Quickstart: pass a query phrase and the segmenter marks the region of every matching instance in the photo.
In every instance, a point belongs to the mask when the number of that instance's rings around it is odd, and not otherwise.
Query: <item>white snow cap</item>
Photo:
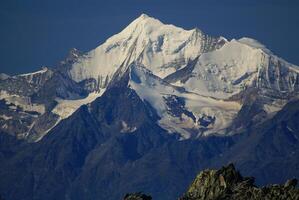
[[[247,45],[257,49],[261,49],[265,52],[271,54],[272,52],[268,49],[267,49],[265,45],[264,45],[258,41],[254,39],[246,37],[244,37],[238,40],[239,42]]]
[[[182,138],[191,138],[197,131],[198,135],[219,134],[228,134],[227,129],[241,108],[241,103],[233,101],[231,97],[252,87],[259,88],[272,94],[284,94],[290,92],[298,92],[298,84],[299,70],[298,66],[293,65],[276,56],[260,42],[250,38],[233,39],[229,41],[223,37],[212,37],[205,34],[197,28],[188,30],[169,24],[165,24],[160,21],[145,14],[141,14],[138,18],[133,21],[119,33],[112,36],[99,46],[83,55],[74,54],[76,61],[70,68],[69,74],[74,81],[79,82],[91,78],[95,80],[102,92],[116,73],[120,76],[134,62],[141,65],[130,68],[131,75],[129,83],[129,87],[136,91],[140,98],[149,102],[161,118],[159,122],[160,126],[172,132],[181,134]],[[61,100],[52,112],[59,114],[61,119],[70,116],[79,106],[90,102],[103,94],[97,93],[86,98],[74,101],[70,100]],[[176,100],[174,96],[184,100],[184,104],[180,104],[186,111],[192,113],[193,117],[184,113],[174,113],[171,106],[172,96]],[[271,103],[264,103],[264,108],[267,113],[277,112],[285,102]],[[135,129],[122,122],[123,132],[129,132]],[[38,72],[21,75],[30,77],[48,71],[44,69]],[[211,121],[205,128],[205,132],[198,131],[204,127],[202,121],[207,119]]]
[[[116,70],[125,61],[129,64],[137,59],[155,74],[161,77],[164,77],[174,72],[184,65],[188,60],[197,57],[201,51],[203,33],[197,29],[187,30],[171,25],[164,24],[160,21],[144,14],[142,14],[119,33],[106,40],[106,42],[79,59],[77,63],[74,64],[70,72],[70,74],[75,81],[80,81],[89,78],[93,78],[98,79],[98,77],[104,78],[107,77],[111,77]]]

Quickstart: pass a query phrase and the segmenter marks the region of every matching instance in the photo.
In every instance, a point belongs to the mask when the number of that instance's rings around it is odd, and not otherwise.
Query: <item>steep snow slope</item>
[[[46,130],[51,130],[60,120],[68,117],[82,105],[88,103],[101,96],[113,79],[122,77],[132,63],[138,63],[138,67],[132,67],[129,86],[135,90],[141,98],[147,101],[154,107],[161,118],[160,125],[169,131],[179,133],[183,138],[187,138],[211,134],[229,134],[226,128],[230,126],[236,116],[247,116],[244,112],[258,113],[263,116],[256,119],[268,118],[277,112],[291,99],[298,96],[299,82],[299,68],[274,55],[270,50],[256,40],[249,38],[234,39],[229,41],[222,37],[210,37],[198,29],[187,30],[171,25],[164,24],[158,20],[143,14],[124,29],[93,50],[84,54],[75,49],[71,51],[69,56],[55,69],[44,68],[36,72],[10,77],[1,78],[0,89],[10,94],[28,98],[45,109],[40,114],[44,119],[39,121],[45,121],[49,118],[48,114],[52,115],[51,127]],[[257,109],[251,106],[254,111],[245,109],[245,105],[257,105]],[[241,110],[243,114],[236,114]],[[30,124],[30,131],[34,124]],[[254,94],[250,94],[253,88]],[[90,93],[88,98],[86,93]]]
[[[240,39],[239,38],[238,42],[245,44],[254,48],[263,50],[264,52],[268,54],[272,54],[272,53],[266,46],[262,44],[258,41],[254,39],[246,37],[244,37]]]
[[[210,97],[206,97],[193,93],[186,92],[180,88],[171,85],[153,74],[143,66],[136,63],[130,66],[130,76],[129,87],[135,90],[140,97],[145,101],[151,104],[157,112],[161,119],[159,122],[160,126],[172,133],[178,133],[182,139],[187,139],[209,134],[229,134],[225,130],[230,124],[240,109],[240,104],[236,102],[219,100]]]
[[[225,98],[231,95],[240,91],[243,86],[253,81],[251,74],[256,73],[260,64],[261,58],[261,54],[259,49],[253,49],[246,45],[241,44],[234,40],[232,40],[224,45],[221,49],[208,53],[203,54],[198,60],[197,63],[192,73],[194,75],[188,79],[184,85],[187,90],[202,94],[207,96],[211,96],[217,98]]]
[[[185,70],[190,74],[186,74],[182,79],[176,79],[170,83],[180,86],[191,92],[222,99],[226,99],[244,90],[249,87],[261,87],[271,94],[276,93],[280,96],[284,96],[285,92],[290,93],[298,91],[298,80],[297,76],[299,68],[277,57],[263,45],[254,39],[246,38],[228,41],[224,37],[214,38],[206,35],[198,29],[186,30],[170,25],[165,25],[158,20],[143,14],[122,31],[108,39],[105,43],[84,55],[78,57],[76,61],[72,66],[69,73],[72,79],[78,82],[88,79],[94,79],[100,86],[100,88],[106,88],[116,71],[120,72],[119,68],[123,68],[122,72],[125,72],[127,66],[136,61],[142,64],[155,75],[161,78],[175,77],[178,73],[182,74],[189,62],[196,59],[196,63],[192,70]]]
[[[97,81],[101,88],[106,88],[112,78],[116,75],[120,78],[130,64],[136,61],[146,67],[149,72],[160,78],[165,78],[166,81],[173,85],[181,87],[187,91],[203,97],[212,97],[209,99],[221,99],[226,100],[247,90],[247,88],[260,88],[264,95],[274,97],[279,99],[267,102],[263,101],[264,105],[264,109],[266,113],[278,112],[287,101],[289,97],[285,94],[291,94],[296,96],[298,89],[298,67],[290,64],[276,56],[263,45],[254,39],[246,38],[228,41],[224,37],[214,38],[206,35],[197,29],[187,30],[170,25],[165,25],[158,20],[143,14],[122,31],[108,39],[106,42],[83,56],[79,56],[77,60],[73,65],[69,73],[72,78],[78,82],[91,78]],[[161,88],[150,89],[144,87],[142,92],[150,103],[160,112],[165,109],[159,99],[155,99],[155,94],[160,92]],[[233,115],[227,112],[228,116],[218,116],[218,122],[219,131],[228,126],[232,118],[234,118],[237,109],[234,109]],[[218,107],[215,104],[213,110],[211,105],[205,108],[206,112],[202,117],[214,124],[215,111]],[[190,124],[181,118],[180,124]],[[191,112],[197,110],[195,107],[190,108]],[[287,98],[283,102],[279,98]],[[193,101],[192,105],[195,105],[197,101]],[[274,106],[273,102],[278,102]],[[163,112],[159,114],[163,117]]]
[[[143,64],[155,74],[160,77],[164,77],[174,72],[182,67],[188,60],[196,57],[202,53],[212,50],[221,46],[226,40],[222,38],[213,38],[203,34],[199,29],[187,30],[170,25],[166,25],[155,19],[143,14],[129,25],[124,30],[108,39],[105,43],[78,59],[70,71],[70,75],[74,80],[78,82],[88,78],[93,78],[102,82],[106,81],[106,79],[110,80],[116,70],[125,62],[129,64],[133,61],[137,60]]]
[[[93,92],[95,93],[91,93],[85,98],[73,100],[57,99],[56,100],[58,103],[51,112],[52,112],[60,116],[61,119],[64,119],[68,117],[76,111],[80,106],[85,105],[92,102],[97,98],[101,96],[104,92],[102,89],[100,93]]]
[[[185,87],[189,91],[212,97],[225,99],[242,91],[249,87],[255,87],[274,92],[278,95],[281,93],[287,93],[298,92],[298,72],[299,68],[281,59],[274,55],[262,45],[252,39],[244,38],[239,41],[235,40],[228,42],[221,48],[214,51],[202,54],[199,58],[192,72],[187,80],[177,80],[174,84]]]

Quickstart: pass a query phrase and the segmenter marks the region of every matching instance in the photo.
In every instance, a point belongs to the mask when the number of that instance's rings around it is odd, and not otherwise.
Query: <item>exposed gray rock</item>
[[[299,190],[296,186],[297,182],[295,179],[287,181],[285,185],[271,185],[264,187],[260,188],[254,185],[254,179],[251,177],[242,177],[232,164],[223,167],[219,170],[205,170],[199,173],[191,185],[186,193],[183,197],[179,198],[179,200],[238,200],[242,199],[253,200],[262,200],[260,199],[269,200],[290,200],[299,199]]]

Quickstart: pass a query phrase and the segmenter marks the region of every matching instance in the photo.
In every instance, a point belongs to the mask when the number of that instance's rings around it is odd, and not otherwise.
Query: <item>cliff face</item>
[[[223,167],[219,170],[205,170],[200,173],[195,179],[191,185],[188,190],[179,200],[210,200],[214,199],[229,200],[237,200],[241,199],[254,200],[266,199],[264,200],[282,199],[291,200],[295,199],[299,199],[299,189],[296,187],[297,183],[296,179],[289,180],[283,185],[273,185],[262,187],[260,188],[254,185],[254,177],[242,177],[238,171],[237,171],[232,163],[230,165]]]
[[[254,177],[243,177],[235,168],[233,164],[229,164],[228,166],[224,166],[219,170],[211,170],[207,169],[199,173],[185,194],[177,200],[244,200],[242,199],[251,200],[299,200],[299,188],[295,186],[298,184],[296,179],[289,180],[283,185],[271,185],[260,188],[254,185]],[[133,193],[127,194],[124,198],[124,200],[151,200],[151,197],[141,193]]]

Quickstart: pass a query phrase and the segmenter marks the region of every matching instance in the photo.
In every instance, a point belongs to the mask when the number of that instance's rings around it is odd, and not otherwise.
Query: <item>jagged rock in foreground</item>
[[[152,200],[152,197],[141,193],[129,193],[131,194],[126,194],[124,198],[124,200]]]
[[[238,200],[242,199],[253,200],[262,200],[260,199],[269,200],[279,199],[282,200],[290,200],[299,199],[299,189],[296,187],[297,183],[296,179],[289,180],[283,185],[272,185],[264,187],[259,188],[254,185],[254,178],[250,177],[242,177],[238,171],[237,171],[232,163],[227,166],[223,167],[219,170],[205,170],[200,173],[195,179],[191,185],[188,190],[179,200],[221,200]]]

